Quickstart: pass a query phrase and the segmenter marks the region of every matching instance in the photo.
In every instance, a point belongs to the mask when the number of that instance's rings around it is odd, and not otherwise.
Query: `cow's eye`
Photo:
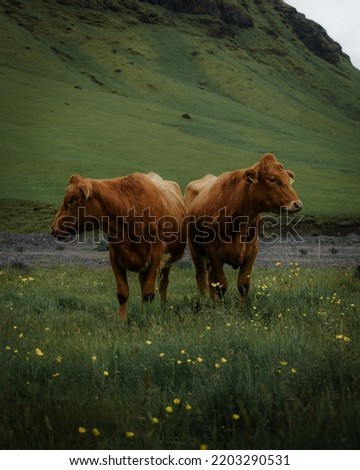
[[[279,180],[274,176],[270,176],[268,179],[271,183],[278,184],[279,184]]]
[[[69,207],[73,206],[76,200],[76,198],[75,197],[71,197],[67,199],[66,204]]]

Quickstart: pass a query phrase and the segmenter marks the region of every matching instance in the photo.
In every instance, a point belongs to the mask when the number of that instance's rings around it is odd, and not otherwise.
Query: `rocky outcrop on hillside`
[[[242,27],[250,27],[254,26],[254,22],[248,10],[249,5],[247,0],[233,2],[221,0],[147,0],[148,3],[162,6],[176,12],[181,12],[195,14],[207,14],[220,19],[227,24]]]
[[[252,7],[260,8],[264,14],[270,10],[274,11],[279,15],[280,19],[309,50],[329,63],[336,65],[344,60],[350,62],[349,56],[344,53],[340,45],[329,37],[326,31],[322,26],[307,18],[293,7],[288,5],[281,0],[56,0],[61,4],[74,5],[85,8],[104,11],[109,10],[114,12],[131,11],[134,16],[144,23],[163,23],[163,18],[156,13],[145,7],[150,5],[159,6],[173,12],[208,16],[208,18],[202,18],[201,22],[211,36],[226,37],[236,36],[237,28],[249,28],[258,26]]]
[[[282,20],[305,45],[312,52],[328,62],[335,65],[344,60],[351,62],[349,56],[343,52],[341,47],[339,44],[329,37],[325,29],[317,23],[307,18],[304,14],[300,13],[293,7],[288,5],[281,1],[274,1],[275,10],[280,13]]]

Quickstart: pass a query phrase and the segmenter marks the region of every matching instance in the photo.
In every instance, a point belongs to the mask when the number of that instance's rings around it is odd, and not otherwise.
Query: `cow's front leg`
[[[238,288],[242,304],[246,303],[247,296],[250,286],[252,268],[258,252],[258,242],[248,244],[246,251],[244,259],[240,267],[238,278]]]
[[[150,302],[154,299],[155,291],[156,280],[161,258],[160,247],[154,247],[150,262],[148,266],[143,270],[139,272],[139,279],[141,291],[143,302]]]
[[[190,252],[195,269],[196,275],[196,283],[201,296],[205,297],[208,285],[208,271],[206,263],[206,258],[197,252],[197,251],[192,245],[190,241],[189,246]]]
[[[159,281],[159,289],[161,302],[166,302],[167,298],[167,289],[169,282],[169,274],[171,266],[172,265],[166,265],[161,268],[160,272]]]
[[[127,273],[125,267],[121,266],[117,258],[116,252],[113,246],[111,244],[109,247],[110,260],[111,264],[114,274],[116,282],[117,288],[117,295],[119,303],[119,315],[121,320],[125,320],[127,315],[127,303],[129,296],[129,288],[127,280]]]
[[[228,284],[223,268],[223,264],[217,260],[215,255],[214,257],[210,255],[209,258],[209,274],[208,272],[209,284],[208,282],[210,296],[214,301],[218,299],[222,299],[226,292]]]
[[[242,272],[240,268],[238,279],[238,288],[240,296],[241,302],[243,304],[245,304],[247,299],[248,292],[250,287],[250,282],[251,272],[246,271]]]

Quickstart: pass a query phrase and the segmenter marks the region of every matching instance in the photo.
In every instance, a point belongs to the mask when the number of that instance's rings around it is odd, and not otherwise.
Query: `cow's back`
[[[187,243],[186,216],[185,206],[180,186],[174,181],[165,180],[155,173],[152,172],[146,175],[148,179],[156,187],[159,199],[161,199],[163,207],[163,214],[158,224],[159,236],[165,242],[164,261],[165,264],[170,264],[182,257]]]
[[[174,217],[179,220],[185,217],[185,208],[182,196],[181,188],[175,181],[165,180],[159,175],[153,172],[151,172],[146,175],[156,187],[160,197],[164,206],[164,215]]]
[[[188,184],[185,189],[185,207],[188,209],[196,197],[203,191],[207,188],[210,188],[217,179],[217,177],[211,174],[208,174],[199,180],[195,180],[189,183]]]

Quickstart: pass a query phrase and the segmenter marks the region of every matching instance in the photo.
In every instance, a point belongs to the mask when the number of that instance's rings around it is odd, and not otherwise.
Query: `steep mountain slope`
[[[296,175],[296,188],[304,202],[304,212],[308,215],[339,218],[359,216],[360,136],[360,73],[320,26],[312,22],[281,1],[269,0],[203,0],[199,1],[161,0],[144,1],[88,0],[13,1],[3,0],[0,5],[0,35],[2,47],[0,55],[0,154],[2,170],[0,177],[0,197],[3,210],[9,214],[16,200],[31,201],[36,207],[59,202],[70,174],[77,172],[93,177],[110,177],[136,171],[157,171],[165,177],[176,180],[184,187],[188,181],[209,172],[216,173],[253,164],[266,151],[274,152]]]

